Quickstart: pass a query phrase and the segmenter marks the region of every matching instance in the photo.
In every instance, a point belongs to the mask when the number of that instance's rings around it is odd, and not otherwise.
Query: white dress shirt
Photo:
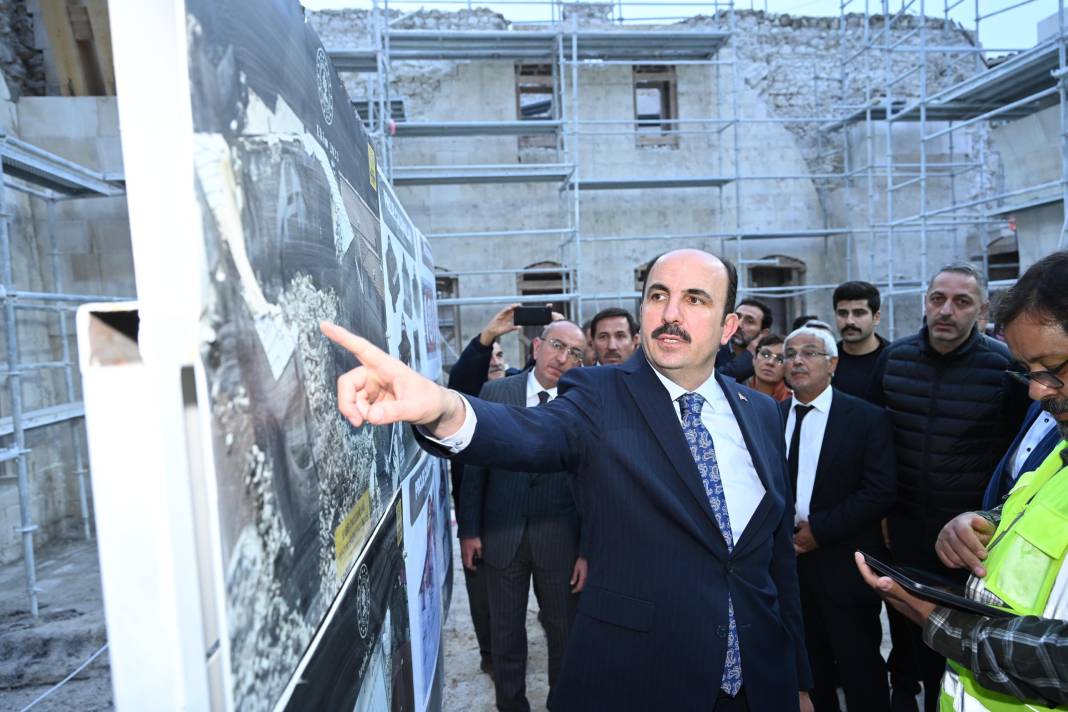
[[[1043,411],[1032,424],[1019,445],[1010,462],[1011,466],[1008,474],[1012,482],[1016,481],[1022,473],[1024,463],[1038,444],[1055,426],[1055,421],[1048,412]]]
[[[806,414],[802,422],[798,456],[798,466],[795,509],[795,526],[801,522],[809,520],[811,498],[829,413],[833,397],[833,388],[829,386],[809,403],[801,403],[794,395],[790,400],[790,407],[785,430],[785,441],[788,455],[796,420],[795,405],[810,405],[814,408]]]
[[[701,410],[701,421],[712,437],[729,516],[733,539],[737,542],[766,492],[758,475],[736,419],[723,391],[713,374],[693,392],[702,396],[705,402]],[[679,398],[689,392],[663,375],[654,366],[653,371],[668,391],[681,426],[682,420]]]
[[[545,388],[538,382],[532,369],[528,373],[526,389],[526,403],[527,407],[533,407],[539,405],[540,401],[538,396],[539,392],[544,391],[548,393],[550,401],[556,398],[557,394],[557,387]]]
[[[702,423],[712,436],[731,525],[733,540],[737,542],[765,494],[765,489],[756,471],[740,429],[724,393],[713,375],[695,391],[706,400],[701,413]],[[465,419],[459,430],[451,436],[437,439],[422,431],[431,440],[456,453],[468,446],[474,434],[477,418],[467,399],[462,397],[465,408]],[[681,426],[681,412],[678,398],[688,392],[653,368],[654,372],[667,389]],[[530,381],[528,381],[528,404],[530,393]]]

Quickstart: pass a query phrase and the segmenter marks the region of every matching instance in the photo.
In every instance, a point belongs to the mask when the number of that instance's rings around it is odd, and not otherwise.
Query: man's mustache
[[[1041,408],[1052,415],[1058,415],[1068,412],[1068,399],[1055,399],[1042,400],[1041,404]]]
[[[652,332],[651,338],[655,339],[665,335],[676,337],[688,343],[692,342],[690,335],[676,323],[668,323],[659,327]]]
[[[850,332],[860,333],[861,329],[854,327],[845,327],[842,331],[842,333],[852,333]]]

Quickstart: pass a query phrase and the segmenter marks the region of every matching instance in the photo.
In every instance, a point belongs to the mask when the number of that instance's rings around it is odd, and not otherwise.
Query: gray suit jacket
[[[576,560],[580,526],[579,516],[566,472],[536,473],[494,469],[470,465],[465,469],[458,515],[459,538],[481,537],[483,560],[496,568],[504,568],[513,560],[525,529],[529,529],[528,535],[535,559],[545,565],[570,568]],[[480,395],[482,399],[509,405],[526,406],[526,372],[484,384]]]

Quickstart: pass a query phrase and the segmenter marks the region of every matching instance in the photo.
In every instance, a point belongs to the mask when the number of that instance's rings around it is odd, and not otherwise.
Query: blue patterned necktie
[[[704,489],[718,526],[723,535],[729,553],[733,552],[734,543],[726,501],[712,437],[701,421],[701,410],[705,399],[697,393],[687,393],[679,398],[683,432],[698,469]],[[728,592],[728,637],[725,663],[720,688],[728,694],[735,697],[742,686],[742,674],[740,662],[740,650],[733,604]]]

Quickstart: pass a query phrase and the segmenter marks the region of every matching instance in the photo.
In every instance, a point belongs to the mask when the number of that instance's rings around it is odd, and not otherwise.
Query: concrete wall
[[[1030,116],[998,126],[991,131],[992,151],[998,166],[996,190],[1006,192],[1038,184],[1060,181],[1062,171],[1062,155],[1058,147],[1060,128],[1059,107],[1053,106]],[[1025,269],[1043,256],[1057,249],[1060,240],[1064,219],[1063,202],[1041,204],[1015,211],[1021,268]],[[1062,194],[1059,185],[1029,192],[1004,200],[1006,206],[1023,205],[1051,198],[1056,199]]]
[[[53,212],[59,285],[54,281],[46,202],[10,191],[4,191],[12,214],[9,224],[16,289],[130,296],[135,294],[125,198],[101,198],[57,201]],[[0,118],[6,130],[34,145],[103,173],[122,174],[122,161],[115,97],[24,97],[16,103],[0,102]],[[78,420],[27,431],[32,521],[41,528],[34,535],[38,546],[54,539],[81,535],[82,527],[74,449],[76,440],[84,450],[83,424]],[[20,360],[27,363],[62,360],[62,340],[59,318],[55,312],[19,310],[17,318]],[[15,462],[4,463],[0,483],[0,561],[5,562],[21,557],[21,536],[13,529],[20,525]],[[23,409],[33,410],[67,402],[66,382],[61,369],[27,371],[23,376]],[[6,381],[0,387],[0,417],[10,416],[9,390]],[[68,345],[72,357],[77,358],[72,311],[68,319]],[[81,399],[77,368],[74,372],[75,400]],[[11,435],[0,437],[0,447],[9,447]]]

